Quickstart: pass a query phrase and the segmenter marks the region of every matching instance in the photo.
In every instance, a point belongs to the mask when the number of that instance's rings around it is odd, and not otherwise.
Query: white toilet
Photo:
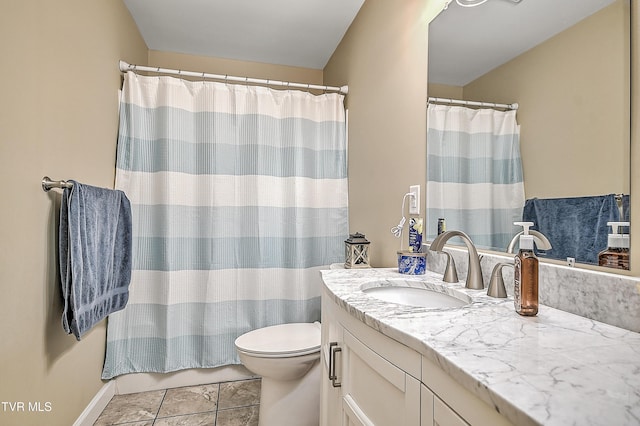
[[[317,426],[319,422],[320,392],[320,351],[321,341],[320,322],[313,323],[295,323],[272,326],[259,329],[243,334],[235,340],[235,345],[241,361],[248,370],[262,376],[261,395],[259,414],[259,426]]]

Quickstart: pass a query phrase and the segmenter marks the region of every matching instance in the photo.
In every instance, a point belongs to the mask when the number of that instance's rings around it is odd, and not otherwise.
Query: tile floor
[[[186,387],[114,396],[93,426],[109,426],[113,425],[136,426],[257,426],[261,379],[250,379],[231,382],[216,383],[199,386]]]

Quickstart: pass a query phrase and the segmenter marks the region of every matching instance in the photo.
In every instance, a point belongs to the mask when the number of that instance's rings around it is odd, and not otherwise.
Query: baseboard
[[[112,398],[116,393],[116,384],[113,380],[104,384],[102,387],[90,402],[74,423],[73,426],[89,426],[93,425]]]
[[[241,365],[230,365],[216,368],[204,369],[195,369],[183,370],[171,373],[136,373],[119,376],[115,379],[117,394],[126,394],[180,387],[201,385],[205,384],[248,379],[259,377],[251,372]]]

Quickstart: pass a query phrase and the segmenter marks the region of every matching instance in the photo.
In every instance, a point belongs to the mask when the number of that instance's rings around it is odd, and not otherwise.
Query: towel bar
[[[42,187],[45,192],[48,192],[50,189],[55,188],[71,188],[73,187],[73,183],[62,180],[58,181],[54,181],[49,178],[50,177],[45,176],[42,180]]]

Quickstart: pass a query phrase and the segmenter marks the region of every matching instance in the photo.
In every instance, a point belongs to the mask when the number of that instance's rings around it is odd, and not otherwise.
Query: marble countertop
[[[423,276],[401,275],[394,268],[384,269],[339,269],[322,271],[323,281],[334,301],[352,316],[393,339],[419,352],[438,365],[459,383],[518,425],[640,425],[640,334],[542,305],[536,317],[522,317],[515,312],[512,298],[496,299],[486,296],[486,290],[467,290],[463,283],[453,284],[442,283],[440,275],[429,271]],[[359,290],[372,285],[395,285],[406,282],[411,285],[437,288],[441,291],[468,295],[473,302],[460,308],[431,309],[383,302]]]

